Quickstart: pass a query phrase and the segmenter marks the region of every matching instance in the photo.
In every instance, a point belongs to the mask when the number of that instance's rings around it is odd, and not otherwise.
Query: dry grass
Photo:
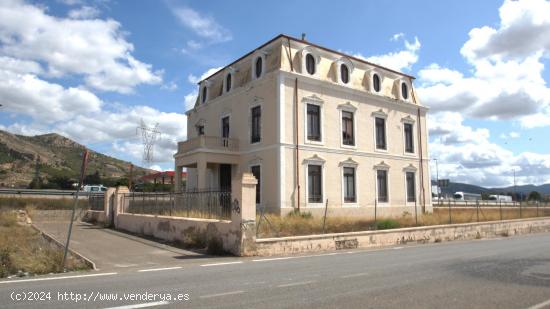
[[[44,274],[63,271],[61,264],[62,262],[63,252],[43,238],[37,231],[26,225],[19,224],[16,213],[11,211],[0,211],[0,277],[6,277],[13,274],[20,274],[24,273],[35,274]],[[68,269],[73,270],[88,268],[85,264],[71,258],[68,264]]]
[[[344,217],[326,217],[324,232],[323,229],[323,217],[314,217],[307,213],[297,214],[291,214],[283,217],[274,215],[267,215],[263,218],[257,217],[258,229],[258,238],[310,235],[326,233],[332,233],[377,230],[418,226],[429,226],[434,225],[496,221],[501,219],[501,211],[497,208],[491,209],[483,208],[478,211],[474,208],[470,209],[451,209],[451,221],[449,221],[449,211],[445,208],[435,208],[433,214],[423,214],[418,216],[418,225],[415,216],[409,213],[404,213],[401,217],[395,218],[380,218],[375,222],[372,218]],[[530,207],[521,211],[521,218],[530,218],[535,217],[550,216],[550,209],[538,209]],[[519,209],[502,209],[502,220],[516,219],[520,219],[520,213]]]
[[[52,199],[44,198],[4,197],[0,197],[0,210],[25,209],[29,208],[33,208],[39,210],[50,210],[71,209],[74,204],[74,198]],[[88,207],[88,199],[79,199],[78,204],[78,208],[83,208]]]

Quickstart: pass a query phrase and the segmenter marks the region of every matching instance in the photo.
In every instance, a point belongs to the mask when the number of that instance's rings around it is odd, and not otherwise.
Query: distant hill
[[[470,184],[450,182],[448,188],[442,188],[442,192],[443,194],[447,193],[451,194],[459,191],[464,192],[481,194],[482,193],[499,193],[514,192],[521,193],[526,195],[533,191],[536,191],[544,195],[550,194],[550,184],[545,184],[537,186],[535,185],[518,185],[514,188],[513,186],[501,188],[487,188]],[[436,181],[432,181],[432,185],[436,185]]]
[[[47,179],[56,176],[64,176],[78,180],[82,158],[83,146],[68,138],[54,133],[32,136],[17,135],[0,130],[0,186],[17,187],[26,187],[34,177],[35,173],[37,155],[40,159],[39,170],[40,178]],[[109,178],[128,177],[130,163],[90,150],[87,174],[98,172],[101,178]],[[137,177],[153,171],[135,166],[133,174]]]

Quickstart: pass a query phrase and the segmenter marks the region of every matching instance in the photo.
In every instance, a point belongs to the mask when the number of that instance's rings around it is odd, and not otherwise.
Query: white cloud
[[[184,99],[185,109],[187,111],[193,108],[196,102],[198,96],[198,92],[196,89],[192,91],[189,94],[185,95]]]
[[[82,6],[81,8],[75,9],[69,11],[68,16],[73,19],[92,19],[98,16],[99,16],[100,12],[97,8],[89,6]]]
[[[172,81],[166,84],[163,84],[161,87],[161,89],[170,91],[174,91],[178,89],[178,86],[176,82]]]
[[[78,88],[65,88],[59,85],[42,80],[31,74],[24,74],[12,72],[4,69],[0,66],[0,103],[6,111],[20,113],[39,119],[44,123],[66,120],[71,118],[81,113],[91,113],[98,112],[103,104],[101,100],[92,93],[86,90]]]
[[[210,68],[199,77],[196,76],[192,74],[189,74],[187,80],[188,78],[188,82],[195,85],[202,80],[206,78],[215,73],[223,68],[224,67],[216,67],[214,68]]]
[[[381,55],[377,55],[366,57],[360,54],[354,54],[355,57],[361,58],[373,63],[398,71],[410,70],[413,64],[415,64],[418,60],[418,53],[420,49],[421,44],[416,36],[415,41],[411,43],[410,41],[404,40],[404,48],[406,49]],[[400,33],[393,36],[392,39],[393,41],[403,38],[403,34]]]
[[[473,62],[479,59],[490,58],[494,60],[501,60],[507,58],[524,58],[540,52],[550,52],[550,13],[550,2],[542,0],[534,0],[512,1],[508,0],[503,3],[499,10],[500,22],[498,29],[487,26],[473,29],[469,32],[470,39],[463,47],[461,51],[466,58]]]
[[[501,133],[500,136],[501,139],[515,139],[520,137],[520,133],[513,131],[512,131],[508,133]]]
[[[161,72],[152,70],[151,65],[139,61],[130,54],[134,48],[132,44],[127,41],[119,23],[113,20],[89,19],[75,19],[55,17],[47,14],[44,8],[32,5],[19,0],[0,2],[0,56],[16,58],[22,61],[27,61],[44,63],[44,75],[48,77],[64,77],[70,75],[83,76],[87,86],[100,90],[127,93],[132,92],[134,87],[140,84],[157,84],[162,81]]]
[[[190,29],[199,37],[207,41],[207,43],[218,43],[232,40],[232,35],[230,31],[222,26],[211,16],[206,16],[189,7],[173,7],[172,10],[173,13],[181,24]],[[197,49],[202,47],[203,43],[193,40],[187,41],[187,46],[192,49]]]
[[[498,29],[487,27],[477,28],[470,31],[469,40],[462,46],[461,53],[472,67],[471,76],[466,77],[460,72],[434,64],[420,70],[418,93],[424,103],[432,108],[432,111],[454,111],[461,112],[470,117],[485,119],[519,120],[526,127],[548,126],[550,115],[550,91],[543,77],[544,65],[541,60],[549,50],[550,39],[538,39],[539,32],[547,33],[550,38],[550,15],[541,13],[543,8],[550,6],[549,2],[534,0],[532,1],[505,1],[500,10],[500,24]],[[528,44],[521,44],[525,37],[533,40]]]
[[[550,177],[550,155],[525,152],[516,155],[503,147],[490,141],[490,131],[484,128],[475,129],[463,124],[464,118],[460,113],[452,112],[443,112],[430,115],[428,121],[430,137],[430,157],[438,159],[439,173],[440,178],[449,178],[453,181],[478,184],[486,186],[506,186],[512,184],[513,171],[515,169],[518,183],[529,183],[544,184]],[[511,131],[505,138],[518,138],[520,134]],[[431,171],[434,177],[436,172],[433,165]]]

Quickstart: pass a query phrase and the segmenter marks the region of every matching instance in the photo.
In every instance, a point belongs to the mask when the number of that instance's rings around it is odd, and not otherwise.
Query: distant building
[[[428,140],[426,121],[427,107],[421,105],[413,85],[414,77],[299,39],[280,35],[199,82],[198,99],[193,109],[187,111],[187,140],[178,144],[178,152],[174,155],[176,171],[188,170],[187,190],[217,189],[230,189],[232,178],[249,171],[258,179],[256,199],[258,208],[281,214],[291,211],[299,206],[303,211],[320,212],[327,202],[332,214],[372,214],[376,204],[380,215],[389,214],[400,215],[405,211],[413,213],[415,209],[431,211],[431,190],[427,144]]]
[[[168,184],[174,185],[175,181],[175,172],[173,171],[165,171],[163,172],[159,172],[145,175],[139,178],[138,177],[138,182],[141,183]],[[181,172],[181,176],[182,180],[186,180],[187,176],[187,172]]]

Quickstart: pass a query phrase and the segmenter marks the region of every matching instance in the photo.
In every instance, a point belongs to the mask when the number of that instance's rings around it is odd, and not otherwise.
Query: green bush
[[[377,221],[375,224],[376,229],[379,230],[392,229],[399,228],[400,226],[399,222],[393,219],[384,219],[380,221]]]

